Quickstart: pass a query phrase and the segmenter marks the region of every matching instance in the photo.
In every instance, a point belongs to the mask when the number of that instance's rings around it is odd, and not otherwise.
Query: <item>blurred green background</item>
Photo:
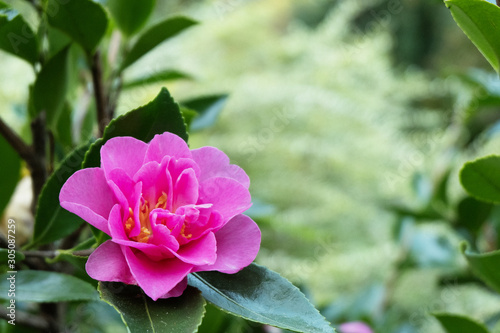
[[[486,62],[455,24],[443,3],[438,0],[299,0],[218,0],[214,1],[157,1],[156,19],[179,13],[200,20],[201,24],[143,58],[128,73],[130,78],[172,67],[193,74],[195,79],[166,84],[176,100],[207,94],[228,93],[229,99],[215,126],[190,135],[191,148],[209,145],[222,149],[250,175],[254,205],[249,213],[263,229],[262,249],[256,261],[280,273],[299,286],[333,324],[362,319],[380,333],[444,332],[429,312],[463,313],[500,329],[496,323],[500,300],[481,286],[471,283],[458,246],[464,238],[449,221],[455,219],[454,212],[416,216],[407,210],[419,211],[438,190],[438,184],[447,189],[446,203],[452,208],[464,195],[456,177],[463,161],[497,150],[499,139],[495,131],[482,134],[497,121],[496,115],[469,122],[486,90],[500,85]],[[20,88],[34,79],[28,65],[2,53],[0,57],[0,111],[3,118],[22,134],[26,113],[22,106],[28,93]],[[117,111],[123,113],[146,103],[156,95],[162,83],[129,90],[121,96]],[[226,331],[252,331],[246,323],[239,323]],[[483,251],[488,245],[476,244]]]

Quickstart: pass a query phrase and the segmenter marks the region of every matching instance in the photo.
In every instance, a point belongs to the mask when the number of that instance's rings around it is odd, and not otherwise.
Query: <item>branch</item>
[[[25,160],[31,172],[31,176],[33,181],[33,200],[31,208],[33,213],[36,211],[36,206],[38,201],[38,197],[47,178],[45,162],[45,122],[44,111],[39,116],[32,121],[31,126],[33,138],[33,146],[28,146],[0,117],[0,133],[19,155],[24,160]]]
[[[28,160],[32,160],[34,157],[34,153],[30,146],[25,143],[4,121],[0,117],[0,133],[12,147],[19,155],[20,157],[28,162]]]
[[[27,326],[35,329],[41,332],[50,332],[53,325],[51,325],[49,321],[45,318],[41,316],[30,314],[20,311],[16,309],[15,316],[15,324]],[[10,311],[5,307],[1,306],[0,309],[0,317],[8,321],[12,319],[8,316]]]
[[[104,129],[110,120],[106,108],[106,100],[102,78],[102,71],[101,64],[100,53],[97,51],[92,58],[91,68],[96,106],[97,112],[97,117],[99,133],[99,137],[102,137]]]

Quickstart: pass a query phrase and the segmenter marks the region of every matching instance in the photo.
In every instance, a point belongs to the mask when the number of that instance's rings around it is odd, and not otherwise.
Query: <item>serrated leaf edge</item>
[[[326,319],[307,298],[302,291],[287,279],[280,274],[264,266],[259,265],[255,263],[250,264],[267,269],[281,278],[289,282],[292,287],[307,301],[316,312],[331,329],[333,333],[336,333],[336,331]],[[207,285],[213,290],[222,295],[232,303],[246,309],[246,308],[240,305],[240,304],[223,294],[216,288],[210,284],[196,273],[191,273],[192,276],[194,276],[205,283]],[[240,317],[250,321],[257,322],[253,319],[247,318],[241,315],[233,313],[214,304],[215,303],[209,302],[223,311],[234,316]],[[275,325],[271,325],[279,328],[289,330],[300,333],[308,333],[310,332],[297,331],[288,327],[281,326]],[[259,317],[267,318],[262,315],[255,312],[251,310],[248,311],[260,316]],[[269,324],[269,322],[258,322],[264,324]],[[272,319],[273,322],[277,322],[276,321]]]

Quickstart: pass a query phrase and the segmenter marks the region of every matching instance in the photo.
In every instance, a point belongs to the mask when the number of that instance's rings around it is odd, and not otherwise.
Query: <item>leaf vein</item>
[[[150,313],[149,308],[148,306],[146,297],[144,293],[142,293],[142,295],[144,302],[147,315],[151,325],[152,331],[154,333],[156,332],[155,329]]]

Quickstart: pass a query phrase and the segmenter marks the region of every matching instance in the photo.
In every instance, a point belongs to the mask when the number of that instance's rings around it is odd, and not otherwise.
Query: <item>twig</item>
[[[35,250],[31,251],[25,251],[21,253],[26,257],[50,258],[53,258],[64,252],[55,250],[55,251],[48,250],[44,251],[40,250]],[[87,250],[82,250],[73,252],[72,254],[78,256],[88,256],[95,250],[93,249],[85,249]]]
[[[97,51],[92,58],[91,70],[92,74],[94,93],[96,105],[99,134],[99,137],[101,137],[104,131],[104,129],[109,122],[109,116],[106,109],[106,100],[102,78],[101,60],[99,51]]]
[[[52,327],[53,327],[47,319],[41,316],[26,313],[16,309],[15,316],[15,323],[18,325],[22,325],[30,327],[35,329],[41,332],[50,332]],[[8,321],[12,319],[9,316],[9,310],[2,306],[0,309],[0,317]]]
[[[20,157],[28,162],[34,158],[34,153],[31,147],[24,142],[0,117],[0,133],[20,156]]]

